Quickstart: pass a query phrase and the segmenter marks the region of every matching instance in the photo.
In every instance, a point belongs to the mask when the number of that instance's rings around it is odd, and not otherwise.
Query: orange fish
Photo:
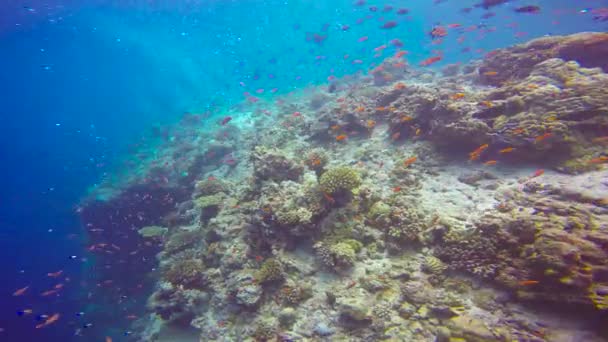
[[[490,101],[484,101],[480,102],[480,104],[488,108],[492,108],[494,106],[492,102]]]
[[[600,157],[589,160],[588,163],[593,164],[599,164],[603,163],[608,162],[608,156],[600,156]]]
[[[401,50],[397,52],[396,51],[395,56],[396,58],[400,58],[407,54],[408,52],[404,50]]]
[[[435,56],[426,59],[421,62],[420,63],[421,66],[428,66],[441,60],[442,60],[442,57],[440,56]]]
[[[553,134],[549,132],[548,132],[536,137],[535,139],[535,143],[541,142],[542,141],[552,136]]]
[[[346,139],[347,137],[346,135],[342,134],[343,135],[339,135],[336,137],[336,141],[342,141]]]
[[[47,273],[47,276],[54,278],[59,277],[63,272],[63,270],[62,270],[55,272],[51,273]],[[107,244],[99,244],[100,247],[103,247]]]
[[[602,136],[604,137],[600,137],[592,139],[592,142],[597,143],[608,143],[608,136]]]
[[[52,295],[57,293],[58,291],[54,289],[55,290],[48,290],[40,294],[44,297]]]
[[[419,128],[418,127],[415,131],[415,135],[418,136],[422,133],[421,129]]]
[[[394,89],[397,90],[402,90],[406,88],[406,86],[403,82],[399,82],[395,84]]]
[[[33,310],[31,309],[23,309],[25,310],[18,311],[18,314],[22,316],[28,315],[33,313]]]
[[[383,111],[387,110],[387,108],[382,106],[381,107],[377,107],[376,110],[377,111]]]
[[[461,92],[462,93],[456,93],[450,96],[452,98],[450,99],[456,100],[461,99],[465,97],[465,94]]]
[[[21,288],[17,290],[13,293],[13,296],[20,296],[24,294],[29,288],[29,286],[27,286],[22,288]]]
[[[60,284],[56,284],[54,287],[54,289],[60,289],[64,287],[64,284],[62,283],[58,283]]]
[[[486,76],[495,76],[499,73],[495,71],[486,71],[488,72],[484,72],[483,75]]]
[[[359,106],[354,110],[358,112],[363,112],[365,109],[365,107],[361,106]]]
[[[404,166],[407,167],[414,163],[417,159],[417,157],[415,156],[409,158],[404,161]]]
[[[409,116],[405,115],[401,117],[401,122],[407,122],[413,120],[413,118]]]
[[[397,186],[392,189],[393,192],[397,192],[401,191],[402,188],[399,186]]]
[[[498,152],[501,154],[513,152],[512,151],[516,149],[513,147],[509,147],[502,149]]]
[[[372,120],[367,120],[367,126],[368,128],[372,128],[376,125],[376,121]]]
[[[537,169],[531,177],[532,178],[538,177],[544,174],[544,169]]]
[[[334,131],[339,129],[341,127],[338,125],[334,125],[330,127],[332,131],[333,129]]]
[[[326,200],[327,200],[331,203],[335,203],[335,199],[331,196],[328,194],[324,192],[323,193],[323,194]]]
[[[469,153],[469,160],[477,160],[482,152],[490,146],[488,144],[484,144],[480,146],[475,150],[473,152]]]
[[[44,321],[44,322],[37,325],[36,324],[36,329],[42,328],[51,324],[55,322],[60,318],[60,314],[59,313],[55,313]]]
[[[496,165],[497,163],[497,161],[495,160],[492,160],[484,162],[484,165],[489,166]]]
[[[105,342],[112,342],[112,338],[108,336],[105,337]]]
[[[399,139],[400,135],[400,132],[397,132],[393,134],[392,133],[391,138],[392,140],[396,140]]]
[[[523,128],[517,128],[513,130],[512,129],[512,134],[517,135],[521,134],[525,132],[525,129]]]
[[[535,285],[540,283],[540,281],[534,280],[526,280],[518,282],[519,285],[524,286]]]

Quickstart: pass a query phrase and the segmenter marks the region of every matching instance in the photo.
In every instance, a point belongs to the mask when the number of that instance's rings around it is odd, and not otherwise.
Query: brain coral
[[[350,191],[358,187],[361,183],[361,179],[358,173],[353,169],[349,167],[337,167],[324,172],[320,179],[320,185],[323,192],[330,193],[334,193],[344,191]]]

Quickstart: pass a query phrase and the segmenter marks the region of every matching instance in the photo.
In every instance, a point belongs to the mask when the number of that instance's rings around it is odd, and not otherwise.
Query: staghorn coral
[[[170,283],[177,286],[182,286],[185,288],[200,288],[204,287],[206,282],[204,273],[204,269],[202,261],[193,259],[178,260],[173,264],[164,272],[163,277]]]
[[[322,174],[319,183],[322,191],[329,194],[332,194],[340,192],[349,192],[360,186],[361,182],[361,179],[357,171],[349,167],[336,167],[329,170]]]

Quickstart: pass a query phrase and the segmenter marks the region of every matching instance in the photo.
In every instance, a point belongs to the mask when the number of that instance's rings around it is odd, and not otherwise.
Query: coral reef
[[[144,253],[148,269],[159,269],[159,278],[147,303],[152,318],[143,331],[164,330],[186,326],[201,332],[201,339],[223,341],[251,340],[260,341],[505,341],[576,340],[577,330],[566,336],[554,315],[566,314],[571,307],[584,308],[582,320],[595,321],[608,310],[608,199],[606,143],[608,139],[608,78],[605,59],[598,58],[606,49],[606,33],[588,33],[565,37],[548,37],[489,53],[480,61],[446,67],[442,74],[411,67],[395,57],[385,58],[368,76],[334,81],[322,90],[316,88],[287,96],[273,104],[236,106],[221,114],[244,120],[219,129],[179,123],[175,137],[158,145],[157,161],[143,164],[140,178],[131,176],[120,190],[105,185],[84,211],[83,221],[89,225],[101,256],[109,255],[103,247],[128,235]],[[555,304],[550,315],[542,312],[539,302]],[[589,341],[600,341],[588,324]],[[129,248],[115,252],[130,261]],[[163,166],[177,159],[175,170]],[[135,264],[121,271],[141,270]],[[591,53],[578,54],[583,47]]]

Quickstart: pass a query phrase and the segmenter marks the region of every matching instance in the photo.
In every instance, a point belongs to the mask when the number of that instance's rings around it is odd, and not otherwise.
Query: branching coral
[[[325,265],[333,269],[339,270],[352,267],[355,263],[357,254],[362,247],[362,245],[359,241],[351,239],[345,239],[347,240],[340,241],[327,245],[325,243],[321,242],[316,243],[314,247],[318,256]]]
[[[500,245],[498,241],[491,236],[487,236],[478,231],[473,233],[465,233],[459,234],[449,233],[444,236],[444,242],[436,248],[435,253],[441,260],[447,262],[450,268],[469,272],[478,276],[485,278],[491,278],[496,275],[498,264],[497,255],[500,249]]]
[[[259,283],[263,283],[277,281],[284,279],[284,269],[282,263],[276,259],[273,258],[265,260],[256,274],[256,279]]]
[[[336,167],[329,170],[322,174],[320,181],[320,186],[322,191],[329,194],[332,194],[340,192],[350,192],[361,185],[361,179],[357,171],[349,167]]]

